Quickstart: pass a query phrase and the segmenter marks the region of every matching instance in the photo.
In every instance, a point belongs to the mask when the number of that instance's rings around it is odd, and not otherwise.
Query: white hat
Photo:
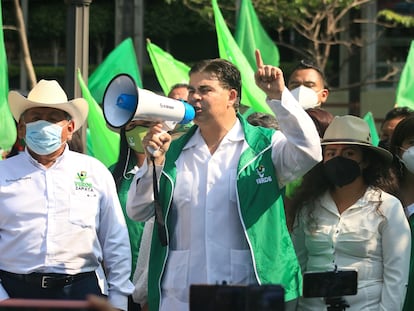
[[[10,91],[8,97],[10,109],[16,121],[19,121],[21,114],[28,109],[38,107],[45,107],[58,109],[66,112],[73,118],[75,125],[75,131],[81,127],[87,118],[88,110],[88,104],[85,99],[81,98],[74,99],[69,101],[65,92],[56,80],[40,80],[29,93],[27,97],[26,97],[15,91]]]
[[[391,153],[385,149],[372,145],[371,134],[368,124],[364,119],[350,115],[346,115],[344,116],[337,116],[331,121],[324,134],[321,145],[344,144],[364,146],[374,151],[387,162],[391,162],[393,157]]]

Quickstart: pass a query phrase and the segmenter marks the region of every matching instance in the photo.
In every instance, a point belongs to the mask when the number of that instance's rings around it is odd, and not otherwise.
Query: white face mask
[[[413,146],[411,147],[410,147],[403,152],[401,161],[403,162],[408,171],[409,171],[414,174],[414,146]]]
[[[316,92],[312,89],[302,85],[300,85],[300,86],[296,88],[291,90],[291,92],[294,97],[305,110],[311,108],[317,107],[320,106],[320,102],[318,101],[318,97]]]

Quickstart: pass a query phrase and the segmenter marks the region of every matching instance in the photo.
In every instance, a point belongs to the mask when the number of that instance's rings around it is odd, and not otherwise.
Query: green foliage
[[[90,21],[89,25],[90,37],[93,40],[101,40],[109,36],[113,36],[114,32],[114,13],[115,9],[114,6],[114,1],[110,2],[106,1],[94,1],[90,7]]]
[[[45,1],[36,3],[36,5],[30,5],[30,10],[28,28],[28,33],[30,38],[37,39],[45,40],[50,39],[57,39],[65,35],[66,15],[66,6],[60,1]]]
[[[200,32],[210,28],[211,30],[215,29],[210,25],[201,19],[199,15],[195,14],[178,2],[175,1],[170,4],[162,2],[150,3],[146,6],[144,22],[145,33],[147,37],[151,38],[155,37],[159,38],[168,39],[178,35],[183,35],[183,36]],[[200,14],[204,14],[202,10]]]
[[[380,19],[384,19],[385,21],[390,22],[394,24],[400,25],[407,28],[412,27],[414,27],[414,17],[412,16],[402,15],[390,10],[383,10],[379,12],[378,11],[378,16]]]

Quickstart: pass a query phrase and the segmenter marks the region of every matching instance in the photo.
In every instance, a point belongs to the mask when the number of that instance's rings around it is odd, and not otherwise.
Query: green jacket
[[[281,284],[285,290],[285,300],[291,300],[296,298],[301,294],[302,278],[299,266],[291,239],[287,229],[283,204],[282,191],[279,187],[271,156],[271,138],[274,130],[265,128],[253,127],[242,116],[238,116],[243,128],[248,148],[243,151],[239,161],[237,173],[237,186],[238,202],[241,213],[240,217],[246,229],[257,279],[259,284]],[[173,141],[168,152],[162,173],[160,177],[160,202],[167,227],[169,233],[168,223],[169,209],[171,205],[176,176],[175,162],[184,146],[198,127],[194,126],[188,132],[177,140]],[[168,254],[168,246],[163,247],[160,242],[155,224],[153,234],[149,266],[148,293],[148,300],[151,311],[159,310],[162,277]]]

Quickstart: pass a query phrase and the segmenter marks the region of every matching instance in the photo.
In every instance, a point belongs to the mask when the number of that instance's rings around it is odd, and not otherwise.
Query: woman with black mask
[[[323,160],[304,176],[303,180],[293,199],[293,205],[296,212],[292,238],[303,273],[310,271],[325,272],[339,270],[357,270],[357,294],[344,297],[350,311],[361,310],[401,310],[406,293],[411,245],[410,229],[401,204],[397,198],[382,190],[387,180],[388,168],[392,160],[392,154],[384,149],[372,145],[369,127],[363,119],[348,115],[335,118],[328,127],[321,142],[323,149]],[[298,310],[324,310],[330,297],[301,298]]]

